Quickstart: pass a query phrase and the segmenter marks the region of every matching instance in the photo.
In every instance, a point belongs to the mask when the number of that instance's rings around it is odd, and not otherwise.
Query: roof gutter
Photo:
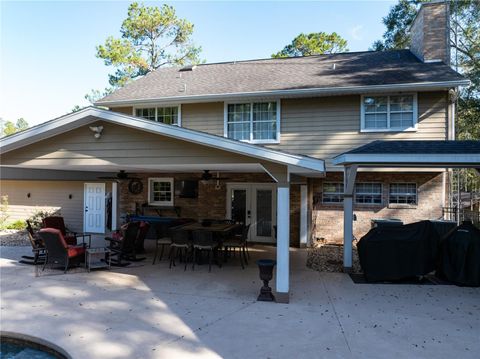
[[[478,168],[480,161],[480,154],[476,153],[468,154],[428,154],[417,153],[401,154],[403,153],[389,154],[371,153],[367,154],[359,153],[347,153],[334,157],[332,161],[334,165],[350,165],[369,166],[414,167],[448,167],[461,166]]]
[[[416,83],[361,86],[329,87],[317,88],[296,89],[261,91],[230,93],[178,96],[123,100],[113,101],[97,101],[94,105],[101,106],[124,105],[132,105],[167,102],[201,102],[250,97],[276,97],[324,95],[335,95],[359,93],[368,93],[389,91],[416,90],[426,90],[457,87],[470,85],[470,80],[464,80]]]

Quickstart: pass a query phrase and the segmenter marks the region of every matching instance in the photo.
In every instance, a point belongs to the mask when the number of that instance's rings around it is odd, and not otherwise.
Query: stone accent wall
[[[356,182],[382,182],[382,205],[364,205],[354,204],[354,213],[358,219],[354,222],[354,236],[359,239],[371,229],[371,219],[384,218],[399,218],[405,223],[410,223],[426,219],[439,219],[442,215],[442,173],[376,173],[360,172],[357,176]],[[322,194],[323,182],[343,182],[343,173],[328,173],[325,179],[313,180],[312,240],[317,240],[323,238],[326,242],[339,243],[343,242],[343,204],[322,204]],[[417,205],[388,204],[389,184],[396,182],[417,182],[417,195],[418,201]]]
[[[425,62],[440,60],[449,65],[450,59],[449,34],[449,4],[442,1],[442,2],[423,3],[411,27],[410,32],[411,39],[410,50],[420,59]]]

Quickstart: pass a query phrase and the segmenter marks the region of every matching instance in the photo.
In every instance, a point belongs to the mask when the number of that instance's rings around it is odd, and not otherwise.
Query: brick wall
[[[440,2],[434,3],[424,3],[419,11],[417,16],[414,21],[410,30],[411,40],[410,49],[417,57],[426,62],[436,60],[440,60],[449,65],[450,60],[449,32],[449,7],[448,3]]]
[[[442,214],[442,174],[436,173],[407,173],[403,174],[393,173],[360,173],[357,176],[356,182],[382,182],[382,205],[364,205],[354,204],[354,212],[357,218],[354,224],[354,234],[356,238],[361,238],[371,227],[371,218],[399,218],[405,223],[410,223],[425,219],[439,219]],[[312,214],[312,239],[324,238],[328,242],[343,242],[343,204],[322,204],[322,182],[343,182],[343,173],[329,173],[325,179],[313,180],[312,186],[314,202]],[[417,195],[418,201],[417,205],[408,205],[388,204],[389,185],[394,182],[417,182]]]
[[[210,181],[206,183],[199,181],[198,198],[181,198],[175,195],[174,205],[181,207],[181,216],[195,219],[197,220],[206,218],[219,219],[224,219],[226,216],[226,185],[227,181],[220,181],[220,187],[216,188],[216,181]],[[173,174],[159,173],[143,173],[135,175],[142,180],[144,188],[141,194],[135,195],[131,194],[128,189],[128,185],[129,181],[122,181],[119,185],[120,198],[119,199],[119,210],[122,221],[127,213],[135,213],[135,207],[148,202],[148,177],[172,177],[177,181],[192,179],[200,179],[201,173],[182,174],[178,173]],[[292,246],[299,246],[299,229],[300,185],[291,185],[291,191],[290,210],[291,216],[290,223],[291,227],[290,234],[290,242]],[[248,182],[257,183],[272,182],[271,178],[265,174],[222,173],[220,177],[229,177],[228,182]],[[176,216],[175,211],[162,211],[162,215],[167,216]],[[156,215],[155,211],[144,213],[147,214]]]

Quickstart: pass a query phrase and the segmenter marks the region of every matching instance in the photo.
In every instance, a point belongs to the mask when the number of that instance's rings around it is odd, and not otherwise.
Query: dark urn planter
[[[273,274],[273,269],[276,264],[276,260],[266,259],[261,259],[256,262],[259,268],[259,274],[260,278],[263,282],[263,285],[258,296],[257,301],[273,301],[276,299],[272,293],[272,289],[268,285],[270,280],[272,280]]]

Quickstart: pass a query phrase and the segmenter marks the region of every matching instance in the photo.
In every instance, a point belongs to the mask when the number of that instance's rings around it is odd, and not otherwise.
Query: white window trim
[[[354,203],[359,206],[383,206],[384,202],[383,189],[384,191],[383,183],[381,182],[375,182],[363,181],[361,182],[357,182],[355,183],[354,194]],[[381,202],[379,203],[369,203],[357,202],[357,194],[356,185],[359,184],[365,184],[363,183],[380,184],[380,194]],[[364,193],[367,194],[371,194],[369,193]]]
[[[281,130],[280,132],[281,106],[281,102],[279,98],[275,100],[269,100],[247,101],[234,101],[224,102],[224,137],[228,138],[228,105],[235,104],[250,104],[250,140],[240,140],[241,142],[245,142],[255,144],[279,144],[281,139],[280,138]],[[276,140],[253,140],[253,103],[265,103],[267,102],[276,102],[276,130]]]
[[[409,181],[410,182],[401,181],[403,182],[393,182],[389,183],[388,188],[388,192],[387,203],[388,205],[397,206],[418,206],[419,200],[419,188],[418,183]],[[416,189],[415,195],[415,199],[416,199],[415,203],[411,204],[412,203],[391,203],[390,201],[390,197],[391,193],[390,192],[390,188],[392,184],[415,184],[415,191]]]
[[[361,95],[361,104],[360,108],[361,116],[361,125],[360,132],[414,132],[418,130],[418,93],[389,93],[387,94],[381,94]],[[390,128],[390,96],[398,96],[400,95],[409,95],[413,96],[413,126],[406,128]],[[384,96],[388,97],[387,108],[387,128],[383,129],[369,129],[365,128],[365,116],[364,97],[376,97],[378,96]]]
[[[344,196],[345,192],[344,193],[345,188],[340,192],[328,192],[326,193],[336,195],[340,195],[342,196],[342,200],[338,202],[324,202],[325,194],[324,188],[326,184],[342,184],[344,187],[344,183],[341,181],[336,181],[338,182],[333,181],[329,181],[327,182],[323,182],[322,185],[322,198],[321,200],[322,204],[329,205],[343,205],[344,200]]]
[[[148,203],[149,205],[158,206],[173,206],[174,204],[174,197],[175,193],[174,184],[174,178],[168,177],[169,178],[155,177],[151,177],[153,178],[148,178]],[[152,182],[169,182],[171,186],[171,201],[153,201],[151,200],[151,196]]]
[[[168,104],[152,105],[138,106],[134,106],[132,110],[132,114],[135,118],[136,116],[136,110],[139,109],[143,109],[154,108],[155,110],[155,122],[158,122],[158,108],[178,107],[178,124],[174,124],[173,126],[183,127],[182,126],[182,114],[181,110],[183,105],[176,103],[172,104]]]

